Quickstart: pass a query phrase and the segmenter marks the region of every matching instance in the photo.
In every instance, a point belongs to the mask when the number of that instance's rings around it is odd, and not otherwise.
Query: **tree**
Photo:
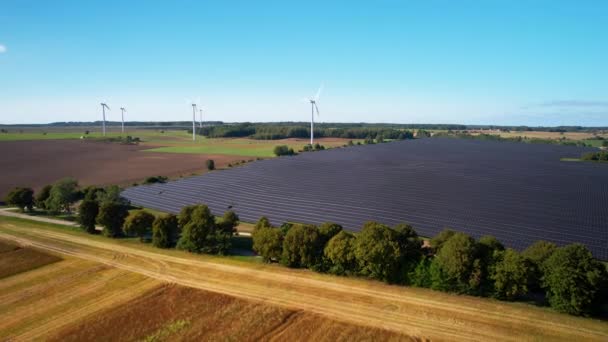
[[[206,241],[209,235],[215,229],[215,220],[209,209],[206,205],[197,205],[191,210],[190,219],[182,228],[182,234],[177,244],[177,248],[183,250],[196,253],[200,253],[204,252],[206,245],[207,247]]]
[[[369,277],[387,282],[394,282],[400,278],[400,263],[403,256],[403,252],[398,233],[389,227],[376,222],[368,222],[364,226],[361,232],[357,235],[355,243],[355,256],[358,262],[361,274]]]
[[[320,246],[322,241],[317,227],[313,225],[305,225],[297,224],[290,229],[285,236],[283,242],[283,249],[281,259],[281,263],[289,267],[297,268],[300,267],[312,267],[321,261],[322,249]]]
[[[263,258],[264,262],[278,261],[281,257],[283,249],[283,240],[284,236],[280,228],[262,227],[253,231],[252,235],[253,243],[253,249]]]
[[[230,210],[226,211],[218,224],[219,228],[224,232],[232,234],[236,232],[236,227],[238,226],[239,222],[239,217],[234,211]]]
[[[575,315],[588,315],[594,313],[601,305],[600,296],[604,287],[608,285],[608,279],[606,267],[598,261],[594,259],[590,251],[584,246],[580,244],[572,244],[558,249],[545,261],[545,273],[543,279],[544,285],[550,306],[559,311]]]
[[[506,250],[497,252],[498,261],[495,266],[491,278],[494,282],[494,296],[500,299],[514,300],[527,294],[529,290],[528,287],[532,270],[532,265],[530,261],[511,248]]]
[[[268,228],[272,227],[269,220],[266,216],[262,216],[257,222],[254,227],[254,231],[261,228]]]
[[[476,283],[477,275],[475,271],[479,271],[479,259],[476,260],[476,245],[475,240],[466,234],[457,232],[444,242],[435,257],[433,261],[439,269],[433,274],[432,285],[433,289],[463,293],[472,293],[479,284]]]
[[[97,218],[97,222],[103,226],[104,228],[103,232],[105,236],[116,238],[122,236],[122,227],[126,218],[128,214],[127,208],[123,205],[118,203],[112,202],[105,202],[100,205],[99,212]]]
[[[325,247],[324,252],[324,256],[330,261],[331,265],[329,272],[335,274],[342,274],[355,273],[357,268],[357,263],[354,248],[355,238],[353,234],[343,231],[341,231],[331,238]]]
[[[431,271],[432,259],[429,257],[423,256],[419,261],[413,271],[408,274],[408,279],[410,284],[417,287],[421,287],[430,288],[432,284]]]
[[[124,206],[128,206],[130,204],[128,200],[121,196],[121,188],[115,185],[113,185],[105,188],[103,192],[97,192],[97,197],[101,204],[108,202],[116,203]]]
[[[522,252],[522,256],[531,261],[531,266],[532,268],[530,282],[530,290],[540,290],[542,286],[542,279],[545,267],[544,266],[547,259],[554,253],[557,248],[557,245],[553,243],[540,240],[531,245]]]
[[[6,201],[9,205],[17,207],[22,213],[27,207],[28,211],[33,211],[34,199],[34,191],[30,188],[17,187],[10,192],[9,193],[6,198]]]
[[[183,228],[189,221],[190,223],[192,213],[197,206],[198,205],[189,205],[191,206],[186,206],[182,208],[178,216],[177,215],[178,222],[180,229],[184,229]]]
[[[215,170],[215,165],[214,160],[210,159],[206,161],[206,166],[209,171]]]
[[[138,210],[129,214],[126,219],[123,226],[123,231],[125,235],[130,236],[138,236],[143,243],[144,240],[144,236],[152,231],[152,226],[155,219],[155,216],[149,213],[144,210]]]
[[[80,203],[78,215],[78,221],[82,227],[89,233],[93,234],[97,231],[95,229],[96,219],[99,212],[99,204],[96,200],[86,199]]]
[[[505,249],[504,245],[494,236],[487,235],[482,237],[477,241],[476,250],[476,258],[479,260],[475,266],[479,267],[474,276],[478,278],[472,279],[472,282],[479,284],[479,294],[486,295],[492,295],[495,293],[494,284],[495,283],[491,278],[491,274],[493,274],[496,264],[500,259],[498,258]]]
[[[400,262],[401,268],[399,272],[399,276],[394,280],[405,283],[410,283],[409,274],[418,266],[420,258],[422,257],[422,242],[417,233],[411,225],[402,223],[395,226],[394,229],[397,233],[402,255]]]
[[[43,210],[47,209],[45,203],[48,198],[50,195],[50,191],[52,187],[52,185],[45,185],[38,193],[35,198],[35,206],[40,209],[44,209]]]
[[[430,244],[436,253],[439,252],[444,243],[456,233],[455,231],[448,228],[447,228],[443,230],[437,235],[430,240]]]
[[[70,212],[70,205],[76,200],[77,196],[77,191],[78,185],[77,181],[71,178],[65,178],[54,183],[50,191],[49,196],[45,202],[45,205],[48,210],[53,213],[57,213],[64,211]]]
[[[326,222],[322,224],[321,224],[318,229],[320,236],[322,240],[322,244],[323,246],[332,238],[343,230],[342,226],[336,223],[330,222]]]
[[[273,151],[276,156],[290,155],[294,155],[295,153],[295,151],[291,148],[290,148],[286,145],[276,145]]]
[[[168,214],[169,215],[160,216],[155,219],[152,225],[152,243],[155,247],[162,248],[169,248],[173,246],[177,238],[178,232],[178,223],[176,215]]]

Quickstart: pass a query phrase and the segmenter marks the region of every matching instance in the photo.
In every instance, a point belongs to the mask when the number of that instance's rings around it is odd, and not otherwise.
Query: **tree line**
[[[521,252],[503,246],[495,237],[487,236],[476,239],[464,233],[446,229],[425,243],[410,224],[399,224],[392,227],[376,222],[366,222],[360,232],[355,234],[345,231],[339,224],[327,222],[318,226],[302,224],[285,223],[278,227],[273,226],[265,216],[256,223],[252,234],[253,248],[266,262],[338,275],[366,277],[389,283],[429,288],[435,290],[507,300],[532,300],[540,295],[552,308],[565,313],[588,316],[597,314],[608,301],[608,273],[605,265],[594,258],[589,250],[581,244],[573,244],[561,247],[547,241],[538,241]],[[121,195],[118,186],[80,188],[75,180],[67,178],[43,188],[37,195],[31,188],[15,188],[7,198],[7,202],[23,211],[36,207],[54,214],[71,213],[77,201],[77,221],[86,233],[97,234],[96,224],[101,226],[103,235],[113,238],[134,237],[160,248],[175,248],[193,253],[228,254],[240,218],[232,211],[226,211],[222,217],[214,217],[208,207],[201,204],[184,207],[178,215],[166,214],[156,216],[144,210],[133,210]]]
[[[121,189],[116,186],[79,188],[77,181],[70,178],[66,178],[45,187],[35,197],[33,189],[19,187],[10,192],[6,199],[8,204],[17,207],[20,211],[39,209],[53,215],[64,214],[72,214],[73,207],[76,207],[76,220],[85,232],[92,234],[100,233],[111,238],[138,237],[143,242],[150,242],[155,246],[161,248],[175,248],[196,253],[227,254],[231,246],[231,239],[239,222],[238,216],[232,211],[228,211],[221,217],[215,218],[206,205],[196,205],[184,207],[178,215],[167,214],[156,216],[144,210],[133,210],[128,201],[120,196]],[[102,228],[100,232],[96,229],[98,225]]]
[[[392,227],[376,222],[367,222],[357,235],[346,231],[337,223],[325,223],[319,226],[286,223],[278,227],[273,227],[266,217],[262,217],[257,223],[253,232],[253,249],[267,262],[276,262],[288,267],[303,268],[339,275],[362,276],[390,283],[414,286],[455,293],[496,298],[509,301],[528,300],[538,293],[542,294],[550,306],[558,311],[576,315],[592,315],[598,312],[607,297],[608,273],[605,266],[594,258],[587,248],[580,244],[558,247],[553,243],[542,241],[533,244],[521,253],[503,246],[495,237],[485,236],[477,240],[466,234],[446,229],[425,244],[410,224],[402,224]]]
[[[207,126],[196,129],[197,133],[206,136],[213,138],[240,137],[246,137],[263,140],[272,140],[292,138],[305,138],[310,137],[310,128],[306,125],[257,124],[251,123],[239,123],[241,124]],[[314,130],[314,134],[316,138],[328,137],[352,139],[397,139],[401,140],[413,138],[413,133],[409,130],[387,127],[325,127],[318,125]]]

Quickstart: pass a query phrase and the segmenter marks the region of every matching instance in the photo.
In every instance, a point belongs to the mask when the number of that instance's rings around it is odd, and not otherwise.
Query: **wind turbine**
[[[318,90],[315,96],[308,99],[308,100],[311,104],[311,111],[312,109],[311,116],[310,141],[310,145],[313,145],[314,139],[314,117],[315,109],[318,116],[320,116],[317,104],[320,95],[323,88],[323,85],[321,85]]]
[[[201,108],[199,109],[200,115],[200,127],[202,130],[203,126],[203,109]]]
[[[103,115],[103,122],[102,126],[103,136],[107,135],[106,134],[106,122],[105,109],[107,108],[109,112],[110,110],[110,108],[105,103],[101,103]]]
[[[122,126],[122,133],[124,133],[124,112],[126,112],[126,109],[123,107],[121,107],[120,110],[121,110]]]
[[[195,133],[196,135],[195,131],[196,125],[195,126],[196,118],[196,107],[197,107],[196,103],[192,103],[193,112],[192,127],[192,140],[194,141],[196,140]]]

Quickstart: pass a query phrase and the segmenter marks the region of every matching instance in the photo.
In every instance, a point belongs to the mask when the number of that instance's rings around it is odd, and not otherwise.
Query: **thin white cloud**
[[[3,53],[5,53],[7,50],[6,46],[2,44],[0,44],[0,54]]]

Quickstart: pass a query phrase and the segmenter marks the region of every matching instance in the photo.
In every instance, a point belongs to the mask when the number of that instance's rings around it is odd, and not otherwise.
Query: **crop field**
[[[90,316],[78,323],[62,329],[51,336],[49,341],[89,341],[97,339],[129,341],[178,339],[187,341],[222,340],[256,341],[266,339],[292,340],[304,337],[321,341],[362,341],[374,338],[388,341],[409,340],[406,336],[386,330],[338,322],[313,314],[241,299],[221,294],[175,285],[162,285],[135,299],[116,307],[108,309]]]
[[[62,259],[54,255],[44,253],[35,249],[25,248],[12,244],[8,244],[0,240],[0,279],[50,264],[61,260]]]
[[[227,258],[191,254],[174,250],[160,250],[141,243],[133,243],[93,236],[64,227],[10,218],[0,217],[0,238],[61,254],[65,260],[0,280],[0,312],[10,313],[0,323],[0,340],[67,339],[88,340],[91,335],[112,341],[117,334],[124,334],[124,340],[218,339],[249,340],[295,340],[306,338],[316,340],[397,340],[419,339],[442,340],[565,340],[605,341],[608,337],[608,322],[569,316],[521,303],[509,303],[480,298],[455,295],[423,289],[388,285],[363,279],[338,277]]]
[[[467,140],[461,139],[422,139],[416,140],[331,150],[255,162],[241,168],[189,178],[163,184],[130,188],[122,193],[135,204],[159,210],[177,213],[183,206],[198,203],[206,203],[215,215],[220,215],[230,207],[245,221],[255,221],[264,214],[276,225],[286,221],[318,224],[325,221],[337,222],[354,231],[360,229],[365,221],[373,220],[392,225],[402,222],[411,223],[421,236],[433,236],[446,227],[466,232],[477,238],[484,235],[493,235],[508,246],[520,250],[538,240],[548,240],[561,245],[576,242],[584,243],[598,259],[608,260],[608,164],[574,163],[560,162],[561,158],[577,157],[590,149],[567,146]]]
[[[65,177],[74,177],[83,185],[107,185],[111,184],[130,185],[134,182],[141,182],[145,177],[161,175],[173,177],[205,172],[205,160],[214,159],[217,168],[225,167],[229,163],[243,159],[237,156],[215,155],[193,155],[187,158],[182,155],[166,153],[146,153],[140,152],[148,147],[140,145],[124,145],[116,143],[109,143],[75,140],[50,140],[45,142],[33,141],[14,141],[0,142],[0,169],[3,175],[0,179],[0,199],[4,197],[11,189],[17,186],[31,187],[37,190],[46,185]]]

